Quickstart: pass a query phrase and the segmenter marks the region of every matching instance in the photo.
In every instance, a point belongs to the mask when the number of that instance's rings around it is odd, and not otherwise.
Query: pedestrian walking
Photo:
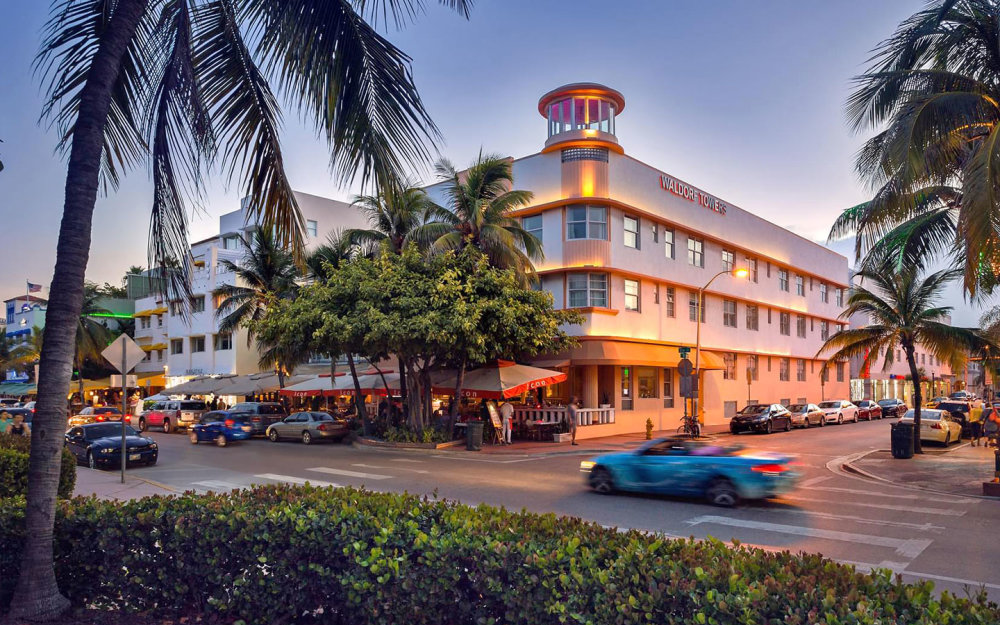
[[[1000,437],[1000,416],[996,409],[992,409],[983,426],[983,432],[987,438],[987,447],[992,446],[997,447],[998,441],[998,437]]]
[[[575,440],[577,429],[578,418],[577,413],[577,408],[578,398],[574,396],[570,398],[570,402],[567,408],[567,419],[570,435],[571,433],[571,445],[578,445]]]
[[[504,400],[499,409],[502,420],[503,444],[512,445],[512,424],[514,413],[514,406],[509,402]]]
[[[31,431],[29,426],[24,422],[24,415],[19,413],[14,415],[12,423],[8,428],[8,433],[14,436],[19,436],[30,437]]]
[[[987,418],[992,411],[992,407],[989,405],[984,406],[975,406],[970,410],[969,419],[970,432],[972,441],[971,446],[978,446],[980,438],[982,437],[984,419]]]

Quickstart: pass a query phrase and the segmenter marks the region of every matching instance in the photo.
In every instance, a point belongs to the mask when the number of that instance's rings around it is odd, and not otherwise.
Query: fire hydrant
[[[653,428],[654,426],[651,418],[647,418],[646,424],[646,440],[651,440],[652,436]]]

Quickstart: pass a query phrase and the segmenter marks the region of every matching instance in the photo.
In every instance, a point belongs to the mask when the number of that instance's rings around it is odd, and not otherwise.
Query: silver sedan
[[[825,426],[824,411],[814,404],[793,404],[787,408],[791,413],[792,425],[796,427],[810,427],[814,425]]]
[[[292,440],[299,440],[304,444],[309,444],[318,440],[329,440],[338,441],[344,438],[349,431],[346,421],[334,419],[329,413],[318,412],[299,412],[291,414],[283,420],[268,426],[265,433],[271,441],[276,442],[283,439]]]

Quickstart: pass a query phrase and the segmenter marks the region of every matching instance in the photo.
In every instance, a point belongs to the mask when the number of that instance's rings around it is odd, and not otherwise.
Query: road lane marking
[[[941,508],[934,508],[876,503],[856,502],[844,500],[833,501],[829,500],[795,496],[785,497],[785,500],[795,502],[814,502],[841,505],[846,506],[865,507],[886,510],[901,511],[922,514],[931,514],[945,516],[964,516],[967,510],[956,510]]]
[[[402,458],[395,458],[389,460],[395,462],[410,463],[414,463],[419,464],[425,462],[422,460],[418,460]]]
[[[253,476],[257,478],[303,485],[307,483],[313,486],[322,487],[334,487],[338,488],[342,486],[336,483],[303,478],[292,476],[268,473],[260,474]]]
[[[701,524],[712,524],[751,529],[837,541],[891,548],[898,554],[913,560],[934,542],[929,539],[902,539],[807,527],[756,521],[712,515],[705,515],[685,521],[690,526]]]
[[[948,504],[969,504],[976,503],[978,500],[937,497],[930,493],[926,495],[914,494],[904,494],[888,493],[842,487],[822,486],[814,486],[803,483],[802,488],[809,490],[833,492],[840,492],[868,496],[890,498],[895,499],[924,500]]]
[[[800,486],[804,488],[807,488],[816,484],[832,479],[832,476],[818,476],[802,482]]]
[[[790,508],[788,509],[768,509],[767,512],[772,512],[776,514],[784,514],[782,513],[805,515],[833,520],[842,520],[865,524],[880,526],[888,526],[919,530],[924,531],[934,531],[938,532],[947,529],[945,526],[934,525],[928,522],[922,524],[899,521],[893,521],[881,519],[871,519],[857,516],[836,514],[811,510],[795,509]]]
[[[362,468],[375,469],[380,469],[401,470],[421,474],[427,474],[431,471],[419,469],[415,469],[403,467],[391,467],[365,464],[361,463],[353,463],[351,466]]]
[[[199,486],[211,491],[227,491],[245,487],[243,485],[223,480],[206,480],[204,481],[192,482],[192,486]]]
[[[377,480],[389,479],[394,476],[388,475],[376,474],[339,469],[324,467],[315,467],[313,468],[305,469],[308,471],[341,476]]]

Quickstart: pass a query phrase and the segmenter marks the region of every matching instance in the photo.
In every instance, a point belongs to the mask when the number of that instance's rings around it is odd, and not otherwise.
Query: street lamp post
[[[697,386],[694,401],[694,418],[701,424],[700,401],[701,392],[700,365],[700,329],[703,311],[702,309],[704,293],[716,278],[722,275],[729,274],[735,277],[746,277],[748,274],[748,270],[742,268],[733,270],[724,270],[717,273],[702,287],[697,291],[696,314],[696,345],[694,369],[695,382]]]

